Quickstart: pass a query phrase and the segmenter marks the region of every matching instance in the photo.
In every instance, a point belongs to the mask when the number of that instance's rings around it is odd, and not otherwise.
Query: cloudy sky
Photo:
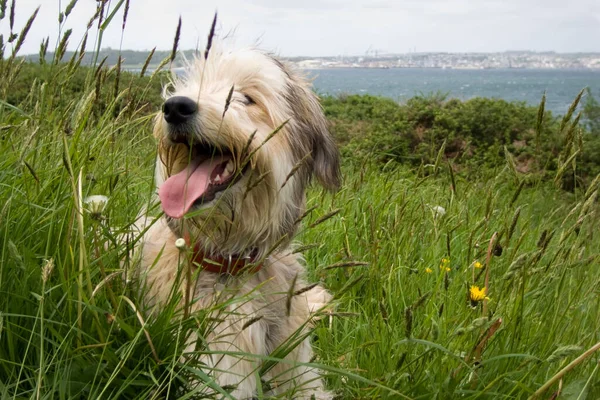
[[[525,50],[571,52],[600,51],[600,0],[313,0],[130,0],[131,4],[125,32],[121,34],[122,10],[117,13],[113,23],[104,34],[103,47],[119,48],[121,41],[123,49],[147,50],[153,48],[170,49],[179,15],[183,21],[180,49],[203,47],[214,12],[219,12],[218,31],[220,35],[233,35],[236,47],[259,43],[261,47],[285,56],[308,55],[362,55],[368,50],[377,50],[381,53],[430,52],[489,52],[511,50]],[[70,0],[16,0],[15,30],[19,30],[36,7],[41,6],[40,12],[21,53],[37,53],[42,37],[50,36],[53,48],[58,34],[59,3],[64,8]],[[79,0],[63,29],[72,28],[71,48],[77,47],[88,20],[94,13],[97,0]],[[8,34],[8,16],[0,22],[0,33]],[[113,7],[119,0],[109,0],[109,4]]]

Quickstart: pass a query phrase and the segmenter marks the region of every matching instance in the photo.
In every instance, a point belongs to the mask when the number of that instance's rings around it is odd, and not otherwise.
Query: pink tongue
[[[208,188],[211,174],[221,163],[225,162],[230,158],[221,156],[208,159],[200,163],[195,162],[191,162],[186,169],[170,177],[163,183],[159,189],[159,196],[163,211],[169,216],[173,218],[181,218],[187,213],[196,200],[197,200],[205,193]]]

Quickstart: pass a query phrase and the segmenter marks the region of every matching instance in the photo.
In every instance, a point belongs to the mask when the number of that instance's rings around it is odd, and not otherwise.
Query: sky
[[[123,6],[117,13],[112,23],[103,34],[102,47],[142,50],[149,50],[155,47],[161,50],[171,49],[178,19],[182,18],[180,49],[203,48],[214,13],[218,11],[217,33],[222,37],[227,36],[229,45],[235,47],[256,45],[284,56],[343,56],[379,53],[438,52],[497,52],[511,50],[553,51],[562,52],[600,52],[600,0],[316,0],[130,0],[130,9],[125,29],[122,33]],[[64,9],[70,0],[16,0],[15,31],[19,31],[38,5],[41,9],[20,54],[37,53],[42,39],[50,35],[50,49],[54,48],[59,32],[58,15],[60,6]],[[73,29],[69,49],[78,47],[88,21],[96,9],[97,0],[79,0],[61,29]],[[8,14],[0,23],[0,31],[6,38],[9,31]],[[120,0],[109,0],[108,5],[113,8]],[[97,36],[94,29],[89,42]]]

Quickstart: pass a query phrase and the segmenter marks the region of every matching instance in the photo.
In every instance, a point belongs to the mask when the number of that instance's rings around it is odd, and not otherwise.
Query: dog
[[[299,71],[268,53],[253,48],[235,51],[215,50],[188,63],[184,75],[173,78],[170,89],[164,91],[165,102],[155,121],[154,132],[158,145],[158,158],[155,171],[158,195],[164,216],[148,228],[142,240],[141,269],[146,283],[145,296],[149,304],[158,307],[167,302],[174,286],[181,292],[181,304],[191,313],[215,309],[215,304],[223,304],[203,338],[207,350],[199,359],[221,387],[230,389],[234,398],[254,398],[261,381],[258,375],[263,359],[296,339],[297,343],[282,361],[266,369],[261,379],[269,383],[266,394],[291,398],[331,399],[333,395],[325,389],[318,370],[306,365],[312,361],[313,354],[308,334],[314,314],[330,302],[331,296],[323,287],[306,283],[304,261],[293,250],[293,238],[305,211],[305,192],[313,177],[326,189],[334,191],[339,188],[341,179],[339,153],[331,136],[320,103],[309,82]],[[189,352],[193,353],[196,339],[187,343]],[[231,353],[254,354],[256,358],[232,355]]]

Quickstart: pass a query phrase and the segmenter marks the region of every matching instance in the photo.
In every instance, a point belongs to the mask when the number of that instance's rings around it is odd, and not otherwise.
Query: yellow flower
[[[427,267],[425,270],[425,272],[429,274],[433,272],[431,268]]]
[[[486,293],[486,288],[484,287],[480,289],[478,286],[474,285],[473,284],[470,288],[469,294],[472,305],[482,301],[487,298]]]
[[[450,272],[451,270],[450,266],[449,268],[450,260],[447,258],[442,258],[440,265],[440,269],[447,271],[445,272]]]
[[[473,265],[475,268],[480,269],[484,266],[478,261],[475,261]]]

